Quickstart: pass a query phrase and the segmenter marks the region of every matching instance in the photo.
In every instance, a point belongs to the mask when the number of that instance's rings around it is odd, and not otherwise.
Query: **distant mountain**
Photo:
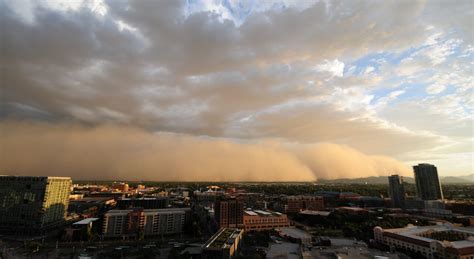
[[[470,182],[474,182],[474,174],[472,174],[468,175],[459,177],[464,179],[465,179],[465,180]]]
[[[326,179],[318,179],[317,183],[324,184],[388,184],[388,180],[387,176],[380,176],[376,177],[372,177],[356,178],[349,179],[351,178],[331,179],[332,180]],[[410,183],[414,183],[414,179],[411,177],[403,177],[404,181]]]
[[[351,178],[331,179],[332,180],[326,179],[318,179],[317,183],[324,184],[388,184],[388,180],[387,176],[380,176],[376,177],[372,177],[356,178],[349,179]],[[474,183],[474,174],[463,176],[459,176],[453,177],[455,176],[440,177],[441,184],[467,183]],[[404,182],[411,183],[413,184],[415,182],[413,177],[403,177]]]
[[[472,175],[460,176],[453,177],[455,176],[441,177],[441,179],[440,180],[442,184],[463,183],[474,183],[474,174],[470,174]]]

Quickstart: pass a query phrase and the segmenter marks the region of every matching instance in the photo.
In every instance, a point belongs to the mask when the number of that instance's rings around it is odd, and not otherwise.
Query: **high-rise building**
[[[218,199],[215,203],[215,217],[218,223],[220,228],[237,228],[243,226],[243,213],[244,205],[242,201],[238,199],[234,198],[229,198],[227,199]]]
[[[403,178],[398,175],[392,175],[388,177],[389,183],[389,195],[391,198],[393,207],[398,208],[404,208],[405,206],[405,191],[403,182]]]
[[[434,165],[428,164],[420,164],[413,166],[415,179],[416,184],[417,196],[423,200],[432,200],[443,199],[443,195],[441,187],[438,176],[437,169]]]
[[[0,233],[8,235],[24,236],[33,235],[42,235],[50,232],[54,229],[63,225],[67,210],[70,192],[71,182],[71,178],[67,177],[46,177],[24,176],[0,176]]]

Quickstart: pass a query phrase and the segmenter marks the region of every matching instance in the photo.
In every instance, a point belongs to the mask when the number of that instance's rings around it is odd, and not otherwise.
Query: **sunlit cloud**
[[[169,140],[179,143],[199,141],[203,138],[217,139],[239,149],[235,156],[250,157],[256,144],[265,143],[265,152],[275,152],[268,145],[267,139],[278,143],[278,154],[285,154],[294,166],[280,166],[303,172],[301,179],[326,177],[319,156],[324,156],[324,144],[336,153],[359,152],[371,169],[363,168],[353,175],[384,175],[393,164],[409,166],[414,162],[440,162],[440,175],[472,174],[472,146],[462,143],[472,143],[473,83],[472,1],[418,1],[388,1],[380,2],[358,1],[149,1],[0,1],[3,29],[3,54],[0,65],[6,68],[2,83],[2,104],[0,108],[0,120],[18,123],[26,121],[47,122],[50,126],[41,128],[43,135],[32,136],[31,143],[40,143],[48,130],[86,125],[94,129],[111,126],[106,132],[140,131],[139,137],[155,143],[154,132],[172,134]],[[139,141],[127,152],[130,157],[142,155],[147,146],[146,141]],[[228,160],[212,160],[216,168],[232,170]],[[144,173],[164,167],[173,170],[173,166],[150,162]],[[87,159],[79,159],[76,164],[94,172]],[[78,140],[66,143],[64,148],[77,152]],[[278,167],[260,166],[261,161],[270,161],[259,158],[256,168],[267,172]],[[119,138],[108,139],[110,146],[120,142]],[[25,173],[35,173],[32,167],[22,167]],[[309,146],[318,148],[313,152],[301,152]],[[88,136],[90,131],[82,128],[77,131]],[[7,168],[4,160],[0,166],[13,171],[12,163]],[[297,151],[289,149],[290,142],[298,146]],[[65,166],[71,157],[57,162]],[[284,179],[284,171],[274,179]],[[215,145],[212,140],[208,146],[210,151]],[[160,145],[152,152],[162,152]],[[51,157],[59,149],[51,149]],[[18,139],[12,132],[9,138]],[[338,172],[350,170],[338,168]]]

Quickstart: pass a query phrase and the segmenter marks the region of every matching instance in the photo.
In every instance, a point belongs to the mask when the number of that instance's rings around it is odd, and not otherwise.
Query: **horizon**
[[[5,70],[1,79],[0,128],[0,173],[20,175],[59,175],[74,178],[115,179],[174,182],[316,182],[320,180],[384,177],[394,174],[413,177],[412,165],[427,163],[437,166],[439,177],[460,177],[474,174],[473,101],[473,1],[336,1],[246,1],[206,0],[158,1],[56,0],[37,2],[32,0],[0,1],[2,21],[2,56],[0,63]]]

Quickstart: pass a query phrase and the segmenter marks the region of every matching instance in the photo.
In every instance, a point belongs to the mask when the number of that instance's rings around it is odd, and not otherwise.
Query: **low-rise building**
[[[211,237],[203,246],[202,258],[207,259],[226,259],[233,258],[237,253],[240,245],[240,241],[242,237],[244,230],[236,228],[221,228],[218,232]]]
[[[285,227],[289,227],[289,222],[286,214],[283,214],[278,212],[257,210],[245,210],[243,216],[243,220],[244,230],[248,231],[251,230],[261,231],[262,230],[268,230]]]
[[[385,229],[378,227],[374,227],[374,237],[377,242],[388,246],[392,249],[400,250],[419,255],[428,258],[468,259],[474,258],[474,229],[466,227],[456,227],[451,224],[440,224],[431,226],[417,226],[409,225],[403,228],[389,229]]]
[[[311,243],[312,237],[309,233],[301,229],[293,227],[288,227],[286,228],[281,228],[279,232],[280,236],[296,240],[300,240],[302,244],[307,244]]]
[[[111,187],[111,189],[120,191],[121,192],[127,192],[129,191],[129,187],[128,183],[118,182],[114,182]]]
[[[303,210],[324,210],[324,202],[323,197],[317,196],[299,195],[301,196],[288,196],[286,199],[286,204],[285,209],[286,213],[297,213]]]
[[[88,241],[96,234],[100,233],[100,227],[101,227],[99,218],[87,218],[82,220],[81,220],[74,223],[69,227],[66,230],[66,239],[70,241]]]

